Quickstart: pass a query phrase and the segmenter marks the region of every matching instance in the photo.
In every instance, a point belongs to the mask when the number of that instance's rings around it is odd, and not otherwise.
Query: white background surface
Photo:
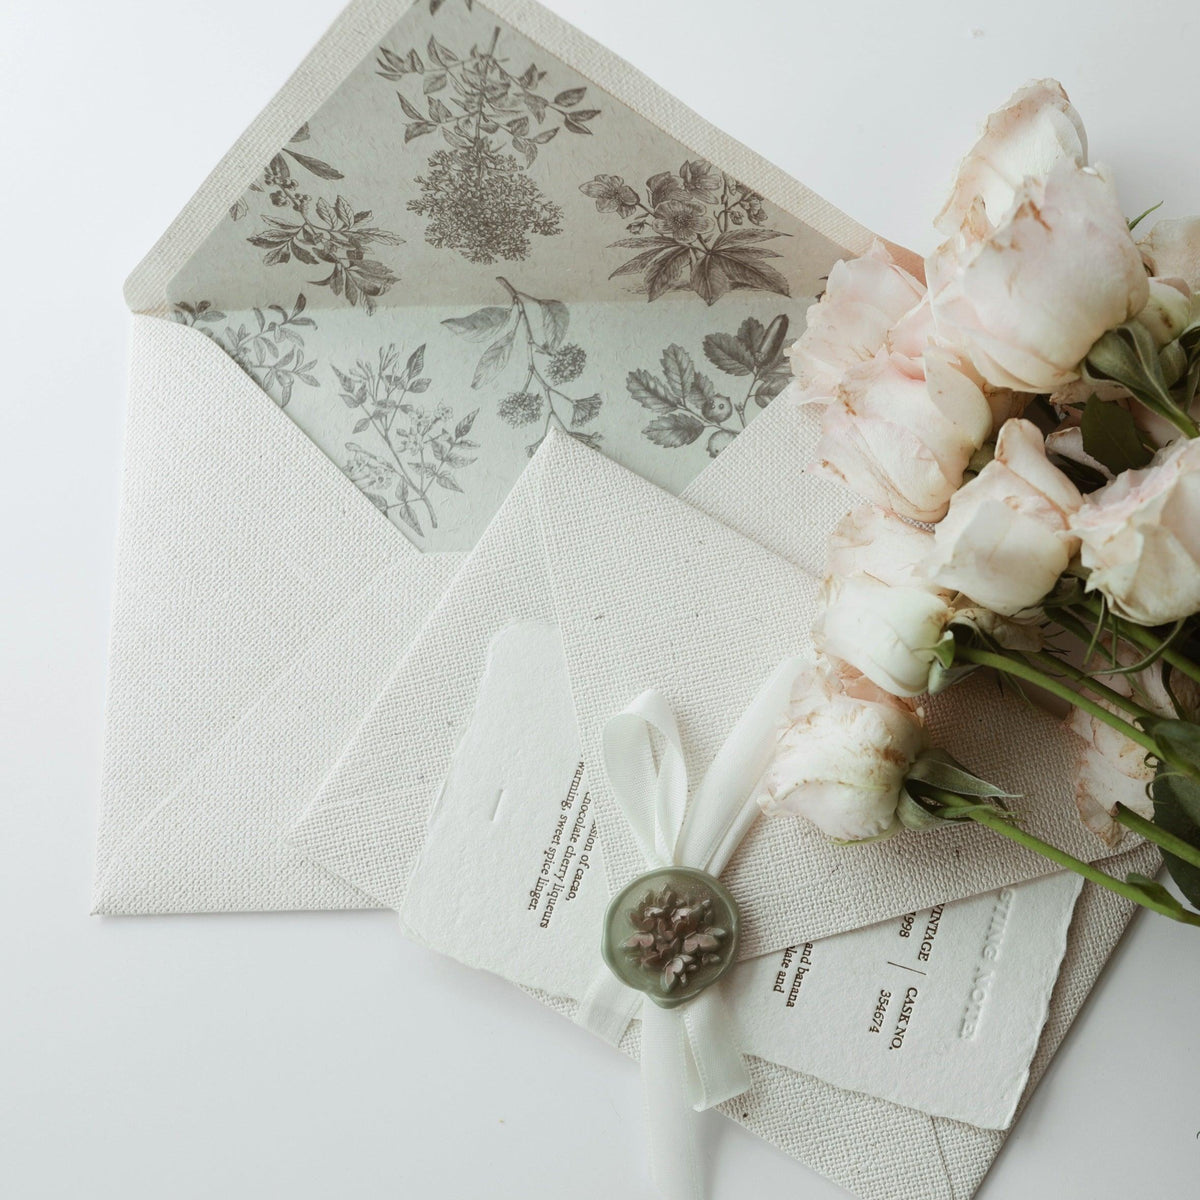
[[[101,920],[88,915],[123,405],[126,318],[121,280],[335,15],[339,0],[205,0],[201,2],[0,0],[0,349],[0,540],[0,1195],[18,1200],[271,1200],[646,1197],[636,1068],[509,987],[404,943],[387,914]],[[881,233],[924,250],[946,178],[983,115],[1030,75],[1059,75],[1087,121],[1094,158],[1116,167],[1128,212],[1165,198],[1169,216],[1200,210],[1199,19],[1190,0],[1157,3],[1014,1],[803,3],[792,0],[549,0],[550,6],[626,57],[703,114]],[[1195,931],[1146,917],[1127,939],[980,1194],[981,1200],[1094,1200],[1196,1196],[1200,1170],[1200,939]],[[713,1118],[715,1200],[776,1196],[832,1200],[845,1194],[734,1126]]]

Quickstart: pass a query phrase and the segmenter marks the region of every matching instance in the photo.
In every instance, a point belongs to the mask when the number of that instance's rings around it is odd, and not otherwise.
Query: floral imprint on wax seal
[[[653,1002],[668,1009],[685,1003],[721,978],[736,960],[739,929],[739,908],[729,891],[715,878],[697,869],[665,866],[643,875],[628,884],[611,902],[605,915],[602,951],[606,964],[623,983],[646,994]]]

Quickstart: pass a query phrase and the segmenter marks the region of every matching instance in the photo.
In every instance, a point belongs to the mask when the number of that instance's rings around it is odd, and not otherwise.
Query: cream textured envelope
[[[535,4],[360,0],[347,10],[132,274],[125,291],[135,322],[96,900],[97,912],[116,913],[343,907],[369,902],[283,848],[278,835],[309,801],[454,567],[454,555],[471,547],[549,428],[564,430],[674,492],[683,488],[761,412],[787,379],[782,349],[834,261],[869,245],[870,235]]]
[[[797,474],[812,443],[806,417],[771,401],[785,380],[778,347],[801,329],[805,307],[836,259],[866,249],[871,235],[533,3],[357,0],[208,179],[128,282],[133,351],[96,896],[97,911],[119,913],[346,907],[397,903],[423,840],[424,821],[477,682],[484,632],[470,607],[440,660],[430,656],[463,592],[436,601],[540,444],[533,471],[512,490],[509,512],[534,496],[538,522],[504,544],[485,536],[464,579],[506,561],[534,583],[521,595],[502,576],[466,598],[554,616],[572,646],[572,686],[587,737],[652,666],[686,711],[690,753],[700,762],[781,649],[803,645],[813,584],[790,564],[816,569],[827,529],[849,499]],[[1004,1136],[862,1096],[756,1059],[754,1091],[726,1112],[869,1200],[968,1197]],[[746,946],[758,952],[1042,869],[1030,860],[915,853],[902,900],[886,847],[870,852],[879,874],[842,908],[829,900],[836,864],[794,823],[762,824],[729,876],[757,917]],[[1056,728],[1023,711],[976,725],[967,689],[938,702],[935,718],[961,757],[1020,791],[1067,806]],[[1030,1082],[1043,1070],[1129,916],[1121,900],[1085,886]],[[436,716],[426,764],[406,764],[395,796],[394,763],[371,748],[406,676],[395,667],[425,623],[427,632],[404,662],[437,680],[410,704]],[[650,616],[660,610],[709,652],[665,656]],[[780,905],[764,863],[813,872]],[[283,838],[359,729],[360,733],[291,846]],[[591,446],[693,504],[698,513],[604,461]],[[1041,829],[1088,855],[1095,849],[1045,816]],[[566,473],[613,492],[586,504]],[[783,592],[796,600],[778,623],[761,618]],[[604,552],[584,561],[575,549],[608,530]],[[356,829],[381,843],[362,856],[346,835]],[[628,852],[614,839],[609,872],[626,872]],[[1149,870],[1154,857],[1143,847],[1121,864]],[[637,584],[614,598],[607,572]],[[1010,738],[1035,752],[1011,763]],[[696,678],[732,681],[697,693]],[[567,1014],[574,1002],[541,996]]]
[[[401,908],[424,842],[425,825],[470,714],[496,633],[522,622],[551,621],[562,631],[586,761],[600,762],[594,739],[600,723],[645,686],[665,692],[677,714],[690,768],[701,770],[778,660],[805,645],[815,589],[811,576],[567,438],[549,439],[441,600],[316,805],[288,838],[297,849],[380,901]],[[881,845],[836,848],[798,821],[760,821],[724,875],[748,920],[744,958],[808,941],[946,899],[1038,874],[1042,868],[977,830],[942,830],[934,838],[903,837]],[[864,1197],[966,1197],[976,1187],[1004,1134],[922,1114],[755,1058],[755,1089],[723,1110]],[[1019,707],[1005,717],[1005,733],[1026,749],[1023,763],[1009,761],[998,777],[1012,782],[1021,769],[1039,802],[1021,804],[1022,816],[1051,837],[1089,852],[1062,791],[1069,784],[1064,763],[1054,757],[1058,726],[1048,717]],[[1036,1079],[1130,913],[1122,901],[1084,889],[1031,1079]],[[587,786],[611,885],[622,886],[637,872],[612,811],[602,773],[590,771]],[[987,736],[940,713],[938,739],[963,755],[985,753]],[[486,838],[458,865],[462,878],[487,878]],[[1109,864],[1117,871],[1153,865],[1154,855],[1144,847]],[[529,746],[553,753],[538,737],[552,725],[528,730]],[[541,997],[569,1014],[575,1002]],[[621,1044],[636,1053],[636,1031]],[[1030,764],[1031,747],[1045,756]]]
[[[817,590],[814,576],[563,435],[554,435],[545,444],[449,587],[309,813],[288,839],[340,877],[392,907],[400,907],[436,793],[472,707],[494,633],[514,621],[541,619],[555,623],[563,635],[585,764],[601,762],[600,735],[605,721],[648,687],[664,692],[680,723],[689,777],[699,778],[740,714],[779,661],[808,648]],[[759,821],[729,865],[725,880],[750,918],[741,946],[746,957],[1047,873],[1049,862],[1005,840],[974,828],[943,829],[936,838],[904,838],[846,849],[833,844],[805,821]],[[1022,703],[978,705],[973,698],[988,683],[968,681],[929,703],[933,741],[1024,800],[1021,817],[1037,834],[1085,858],[1109,853],[1079,823],[1073,807],[1068,735],[1052,717]],[[607,783],[593,766],[590,781],[605,842],[604,859],[613,892],[640,873],[640,855],[632,836],[606,823]],[[739,457],[748,477],[759,472],[753,452]]]
[[[97,860],[97,909],[109,913],[356,907],[373,903],[281,846],[279,835],[311,795],[390,671],[395,642],[411,636],[454,568],[453,556],[423,558],[364,502],[358,492],[225,355],[201,335],[159,320],[135,316],[117,588],[113,617],[103,808]]]

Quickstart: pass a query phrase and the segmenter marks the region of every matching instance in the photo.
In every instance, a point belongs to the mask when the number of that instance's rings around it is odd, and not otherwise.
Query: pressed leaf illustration
[[[710,305],[734,290],[758,290],[790,295],[787,280],[768,260],[782,256],[762,243],[788,235],[765,227],[768,219],[761,196],[704,160],[688,160],[675,172],[661,172],[647,179],[643,193],[617,175],[601,174],[580,186],[580,191],[593,200],[599,213],[614,213],[627,221],[626,229],[632,236],[612,243],[613,248],[637,251],[611,273],[610,278],[635,275],[642,277],[637,289],[653,301],[671,290],[692,290]]]
[[[432,380],[424,374],[426,346],[422,343],[400,366],[400,353],[394,344],[379,350],[376,361],[359,360],[348,372],[333,368],[341,388],[341,401],[357,414],[353,435],[373,434],[371,446],[356,441],[346,442],[345,473],[381,511],[419,536],[425,533],[424,520],[432,530],[438,528],[436,501],[438,491],[463,492],[456,473],[477,461],[469,452],[479,448],[469,437],[478,409],[455,422],[448,406],[439,405],[431,409],[413,402],[412,397],[426,393]]]
[[[691,354],[675,343],[663,350],[660,375],[641,369],[630,372],[625,383],[632,398],[655,415],[641,432],[655,444],[671,449],[691,444],[707,433],[707,452],[714,457],[747,425],[747,407],[763,408],[780,392],[790,377],[783,350],[789,319],[780,313],[766,327],[755,317],[745,319],[735,334],[712,333],[702,341],[706,358],[719,372],[747,382],[728,385],[734,396],[718,391],[710,377],[697,370]]]
[[[264,251],[263,262],[272,267],[293,261],[329,269],[325,277],[309,281],[314,286],[328,287],[335,293],[373,313],[377,300],[399,280],[389,266],[366,256],[376,246],[401,244],[399,236],[371,224],[371,210],[356,210],[346,197],[336,193],[333,200],[304,193],[291,168],[294,164],[322,181],[342,180],[343,174],[325,161],[291,148],[295,143],[309,140],[308,126],[302,126],[287,145],[265,167],[261,183],[253,183],[248,191],[265,193],[274,208],[291,210],[291,218],[262,217],[262,227],[246,240]],[[239,221],[249,210],[244,197],[229,210],[232,218]]]
[[[553,236],[561,232],[561,208],[546,197],[526,172],[541,150],[562,131],[587,135],[600,110],[582,107],[587,88],[571,87],[550,96],[541,89],[547,73],[530,64],[519,76],[510,71],[498,49],[500,29],[496,27],[486,50],[476,45],[462,55],[430,37],[423,56],[415,47],[402,54],[380,46],[377,74],[401,85],[396,95],[405,118],[404,145],[435,133],[446,146],[430,153],[425,174],[416,178],[422,192],[407,208],[428,219],[425,239],[435,247],[456,250],[471,262],[521,261],[531,252],[530,236]]]
[[[531,457],[552,426],[557,426],[591,447],[600,445],[601,435],[582,430],[599,416],[603,401],[598,393],[579,395],[580,389],[571,387],[584,372],[588,355],[580,345],[565,342],[570,316],[568,307],[558,300],[537,298],[519,291],[503,277],[497,279],[509,295],[509,304],[484,307],[462,317],[443,320],[442,325],[468,341],[487,342],[473,374],[472,389],[479,389],[493,382],[505,369],[514,355],[525,371],[520,387],[503,395],[496,408],[501,419],[515,427],[539,425],[539,436],[526,448]]]
[[[195,304],[177,303],[172,314],[182,324],[198,328],[224,349],[252,379],[282,407],[287,407],[297,382],[315,388],[320,383],[313,373],[317,365],[316,358],[306,362],[303,330],[316,328],[314,320],[304,314],[307,300],[301,292],[290,312],[283,306],[274,304],[253,310],[256,328],[249,328],[243,322],[236,330],[228,323],[222,330],[215,327],[228,320],[226,314],[205,301]]]

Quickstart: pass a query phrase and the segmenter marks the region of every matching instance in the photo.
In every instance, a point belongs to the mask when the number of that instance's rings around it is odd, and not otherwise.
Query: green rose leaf
[[[1192,780],[1173,771],[1169,764],[1160,765],[1151,789],[1154,808],[1154,821],[1159,827],[1194,846],[1200,847],[1200,826],[1189,814],[1189,806],[1194,808],[1200,797],[1200,786]],[[1172,878],[1192,905],[1200,906],[1200,869],[1164,851],[1164,862]]]
[[[961,796],[1003,798],[1016,798],[1013,794],[970,772],[944,751],[936,748],[922,752],[909,772],[907,780],[924,783],[941,790],[949,791]]]
[[[1094,394],[1087,402],[1080,419],[1084,451],[1117,475],[1128,469],[1140,469],[1148,464],[1152,456],[1150,451],[1142,442],[1132,415],[1128,410],[1115,403],[1102,401]]]
[[[1163,806],[1173,806],[1194,824],[1200,826],[1200,727],[1190,722],[1178,720],[1163,720],[1153,724],[1150,731],[1162,751],[1165,761],[1160,763],[1154,783],[1155,797],[1162,790]]]
[[[1160,911],[1176,920],[1188,920],[1187,911],[1165,887],[1156,881],[1139,873],[1127,873],[1126,883],[1136,888],[1145,899],[1158,906]]]

